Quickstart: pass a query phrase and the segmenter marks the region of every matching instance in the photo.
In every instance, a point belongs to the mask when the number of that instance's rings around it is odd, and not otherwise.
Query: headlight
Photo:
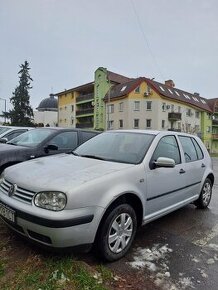
[[[60,211],[64,209],[66,205],[67,201],[67,198],[65,194],[61,192],[41,192],[37,194],[36,195],[34,201],[35,205],[42,208],[54,211]]]

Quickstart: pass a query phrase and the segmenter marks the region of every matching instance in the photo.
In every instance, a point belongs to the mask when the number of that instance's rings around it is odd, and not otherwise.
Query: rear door
[[[180,141],[183,153],[182,152],[182,157],[184,160],[183,168],[184,172],[184,176],[186,177],[187,183],[187,189],[189,197],[191,197],[199,194],[201,189],[200,186],[206,167],[204,163],[204,158],[203,153],[199,145],[195,139],[195,138],[188,136],[179,136],[179,141]]]

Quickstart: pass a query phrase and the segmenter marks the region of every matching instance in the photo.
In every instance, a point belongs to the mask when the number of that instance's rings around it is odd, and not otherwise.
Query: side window
[[[180,153],[176,139],[174,136],[164,136],[159,142],[154,152],[152,159],[152,161],[156,161],[159,157],[165,157],[169,158],[174,159],[175,163],[177,164],[181,163],[181,160]]]
[[[8,135],[5,136],[8,140],[9,141],[18,136],[22,134],[28,130],[19,130],[21,131],[16,131],[8,134]]]
[[[190,137],[180,136],[179,137],[180,142],[181,142],[185,157],[185,161],[188,162],[196,161],[198,158],[196,150],[194,145]]]
[[[78,141],[77,132],[65,132],[61,133],[52,138],[49,142],[49,144],[57,145],[58,147],[58,149],[72,149],[72,150],[76,148],[78,144]]]
[[[82,143],[85,142],[95,136],[97,134],[90,132],[81,132],[82,137],[81,140],[82,138]]]
[[[199,160],[204,158],[204,156],[201,148],[197,141],[193,138],[192,139],[192,140],[194,144],[195,148],[197,152],[197,155]]]

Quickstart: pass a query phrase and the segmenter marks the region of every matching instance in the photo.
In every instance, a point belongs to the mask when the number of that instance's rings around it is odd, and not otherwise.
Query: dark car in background
[[[0,126],[0,143],[5,143],[22,134],[28,131],[28,130],[35,129],[32,127],[26,127],[8,126]]]
[[[95,131],[81,130],[77,129],[61,128],[56,127],[54,128],[40,128],[28,131],[17,137],[13,139],[5,144],[0,144],[0,173],[7,167],[17,163],[32,159],[39,157],[47,156],[60,153],[68,153],[75,149],[76,147],[98,134],[99,133]]]

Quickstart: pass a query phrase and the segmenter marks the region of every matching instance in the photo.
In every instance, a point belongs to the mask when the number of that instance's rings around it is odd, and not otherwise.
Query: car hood
[[[5,179],[13,183],[17,183],[19,186],[36,192],[42,190],[59,190],[67,192],[82,184],[103,176],[109,174],[134,166],[135,165],[105,161],[95,159],[73,156],[75,155],[64,154],[60,154],[55,156],[39,158],[12,166],[5,170]]]

